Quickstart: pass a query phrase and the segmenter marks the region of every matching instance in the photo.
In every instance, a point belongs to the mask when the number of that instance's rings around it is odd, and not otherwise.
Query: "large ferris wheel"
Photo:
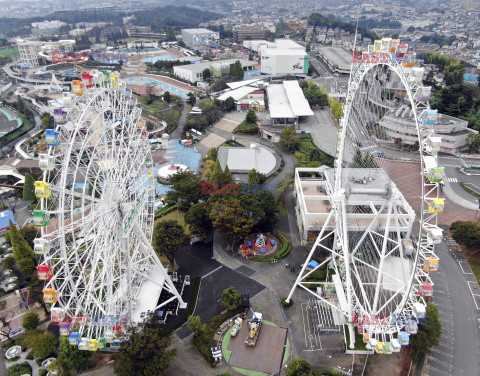
[[[348,330],[348,344],[352,350],[355,346],[355,333],[362,335],[367,347],[379,353],[390,353],[409,343],[409,334],[416,334],[418,321],[425,317],[426,301],[432,294],[434,288],[429,274],[438,270],[438,260],[433,247],[442,240],[442,231],[438,226],[438,214],[443,212],[444,204],[439,186],[445,175],[443,168],[436,164],[441,140],[434,132],[437,114],[429,105],[431,88],[422,85],[423,68],[415,67],[416,55],[407,51],[409,47],[387,37],[378,41],[365,52],[355,53],[343,115],[339,127],[334,168],[321,168],[324,189],[329,202],[330,212],[323,222],[315,242],[288,296],[288,301],[297,287],[303,288],[317,299],[340,313]],[[326,282],[313,282],[308,280],[318,268],[326,268],[329,272]],[[397,186],[408,168],[415,171],[406,187]],[[322,288],[333,288],[337,292],[334,300],[322,293]],[[397,150],[400,142],[409,144],[410,153]],[[406,155],[415,162],[399,162]],[[385,155],[395,153],[395,161]],[[320,289],[313,290],[311,286],[316,284]],[[311,260],[318,261],[312,267]]]
[[[137,325],[143,321],[145,312],[161,309],[171,302],[178,300],[180,309],[186,306],[151,245],[154,216],[154,175],[150,147],[141,113],[132,94],[116,76],[109,72],[98,72],[72,84],[72,92],[65,96],[64,108],[54,110],[56,128],[46,131],[47,153],[40,155],[40,168],[44,170],[42,180],[35,182],[35,193],[40,199],[40,207],[34,211],[34,223],[41,228],[41,237],[35,240],[35,253],[39,255],[38,278],[45,281],[44,301],[51,305],[52,322],[59,324],[61,334],[69,336],[69,342],[84,350],[94,350],[108,346],[119,346],[123,328],[127,325]],[[158,303],[161,293],[165,299]]]

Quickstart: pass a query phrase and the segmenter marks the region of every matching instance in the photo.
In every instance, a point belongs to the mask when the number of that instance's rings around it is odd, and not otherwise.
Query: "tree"
[[[212,175],[210,178],[210,182],[213,184],[215,184],[220,185],[224,183],[224,177],[225,177],[219,162],[218,159],[215,162],[215,163]]]
[[[152,242],[152,246],[157,253],[166,257],[170,262],[173,269],[175,262],[175,256],[179,250],[188,240],[183,227],[175,220],[167,220],[165,221],[159,221],[155,223]]]
[[[46,112],[41,116],[42,125],[43,129],[53,129],[55,125],[54,119],[53,116]]]
[[[315,372],[309,362],[304,359],[294,359],[288,364],[287,368],[286,373],[287,376],[315,376]]]
[[[174,175],[170,178],[170,182],[173,189],[166,194],[165,201],[168,204],[172,204],[179,203],[187,209],[198,202],[202,197],[202,186],[201,179],[191,172],[187,171],[181,172]]]
[[[206,158],[211,160],[216,161],[218,155],[218,151],[217,148],[210,148],[207,154]]]
[[[189,321],[188,322],[187,326],[189,330],[195,333],[195,336],[200,329],[201,331],[202,325],[200,317],[201,316],[196,315],[195,316],[191,316]]]
[[[253,109],[249,109],[246,115],[246,119],[245,120],[250,123],[255,124],[257,123],[258,119],[256,114],[254,110]]]
[[[426,310],[426,319],[419,326],[418,332],[411,340],[412,358],[416,363],[422,354],[430,354],[432,347],[438,346],[442,331],[442,325],[439,318],[438,308],[432,304],[428,304]]]
[[[210,213],[210,205],[206,202],[201,202],[190,207],[190,208],[185,215],[185,221],[189,226],[191,233],[196,233],[205,235],[212,231],[213,228],[211,219],[209,215]]]
[[[235,106],[235,100],[230,95],[223,103],[223,109],[227,112],[229,112],[233,110]]]
[[[177,45],[181,47],[185,48],[186,46],[185,42],[182,40],[181,40],[177,42]]]
[[[468,149],[470,153],[476,153],[480,152],[480,134],[475,132],[470,132],[467,137],[466,142],[465,144]]]
[[[244,73],[242,65],[240,61],[238,59],[233,65],[232,71],[232,75],[234,79],[239,80],[243,80],[244,76]]]
[[[239,292],[233,287],[230,287],[224,290],[223,291],[221,297],[221,306],[226,309],[229,310],[233,310],[237,308],[241,305],[241,296]]]
[[[176,41],[176,37],[174,28],[170,26],[167,28],[166,37],[166,41]]]
[[[38,325],[40,320],[38,315],[37,313],[33,311],[28,311],[23,317],[22,327],[27,331],[35,330],[36,329]]]
[[[129,328],[127,332],[129,340],[122,343],[121,350],[118,354],[114,366],[115,375],[120,376],[143,376],[148,375],[165,376],[171,363],[175,357],[176,351],[175,349],[168,350],[168,337],[165,337],[163,328],[157,324],[148,323],[143,330],[139,331],[135,328]]]
[[[251,184],[259,184],[261,183],[260,174],[254,169],[252,169],[249,173],[247,182]]]
[[[228,184],[233,182],[233,179],[229,169],[228,165],[226,165],[225,168],[223,175],[223,179],[225,184]]]
[[[210,79],[212,75],[211,70],[208,68],[207,68],[202,71],[202,76],[204,80],[204,81],[208,81],[208,79]]]
[[[214,204],[210,213],[210,219],[211,217],[213,227],[218,230],[227,237],[236,236],[244,236],[249,233],[254,224],[254,220],[248,216],[238,199],[232,196],[223,196]]]
[[[32,351],[35,358],[40,359],[44,359],[51,355],[55,349],[58,341],[54,334],[49,332],[42,333],[38,332],[38,333],[31,332],[32,334],[27,340],[28,347],[32,348]]]
[[[194,94],[190,92],[188,94],[188,98],[187,102],[190,106],[194,106],[196,102],[196,98]]]
[[[13,255],[18,265],[23,259],[37,260],[34,252],[32,249],[22,236],[18,230],[10,220],[10,228],[9,232],[13,250]]]
[[[452,238],[460,244],[464,245],[469,248],[474,249],[480,249],[480,225],[473,222],[465,221],[457,221],[452,224],[453,231]]]
[[[169,91],[166,91],[163,96],[163,100],[167,102],[168,103],[170,103],[171,99],[171,96]]]
[[[282,131],[280,137],[280,144],[283,148],[292,153],[299,149],[300,143],[300,138],[294,134],[293,127],[289,126],[286,126]]]
[[[88,367],[88,362],[92,354],[91,352],[79,350],[77,346],[73,346],[69,344],[68,337],[63,337],[63,335],[60,339],[60,344],[58,349],[61,361],[61,366],[65,371],[69,372],[73,372],[77,373],[86,370]]]
[[[36,200],[34,184],[35,184],[35,180],[33,177],[30,173],[26,173],[25,176],[23,191],[23,200],[28,201],[34,201]]]

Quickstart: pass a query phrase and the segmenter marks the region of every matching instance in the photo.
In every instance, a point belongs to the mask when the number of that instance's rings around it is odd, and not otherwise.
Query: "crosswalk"
[[[447,178],[448,183],[449,182],[454,183],[458,182],[458,179],[456,178]]]

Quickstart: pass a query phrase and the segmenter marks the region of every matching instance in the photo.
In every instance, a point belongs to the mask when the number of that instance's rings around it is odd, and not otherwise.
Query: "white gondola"
[[[49,251],[50,247],[50,245],[48,241],[46,239],[42,238],[37,238],[35,239],[34,240],[34,252],[37,254],[44,254]]]
[[[39,168],[45,171],[51,171],[54,169],[55,165],[55,159],[52,155],[44,154],[39,154]]]
[[[441,145],[441,137],[438,137],[434,136],[436,137],[431,137],[427,138],[425,146],[426,151],[432,154],[436,154],[439,152]]]
[[[427,240],[428,244],[432,245],[441,243],[443,238],[443,231],[441,228],[436,227],[428,229],[427,234]]]

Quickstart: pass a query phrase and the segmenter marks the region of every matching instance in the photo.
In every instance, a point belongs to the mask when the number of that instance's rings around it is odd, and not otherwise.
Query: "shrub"
[[[28,362],[22,362],[24,363],[14,365],[8,368],[8,372],[9,376],[19,376],[27,374],[31,374],[32,370]]]
[[[283,298],[281,301],[281,303],[283,307],[287,307],[287,308],[292,306],[293,305],[293,301],[291,298],[289,302],[286,301],[287,298]]]
[[[453,232],[452,236],[458,243],[464,245],[469,248],[480,248],[480,226],[472,222],[466,221],[457,221],[452,224]]]
[[[256,124],[251,123],[244,121],[235,129],[234,133],[245,134],[257,134],[258,132],[258,128]]]

